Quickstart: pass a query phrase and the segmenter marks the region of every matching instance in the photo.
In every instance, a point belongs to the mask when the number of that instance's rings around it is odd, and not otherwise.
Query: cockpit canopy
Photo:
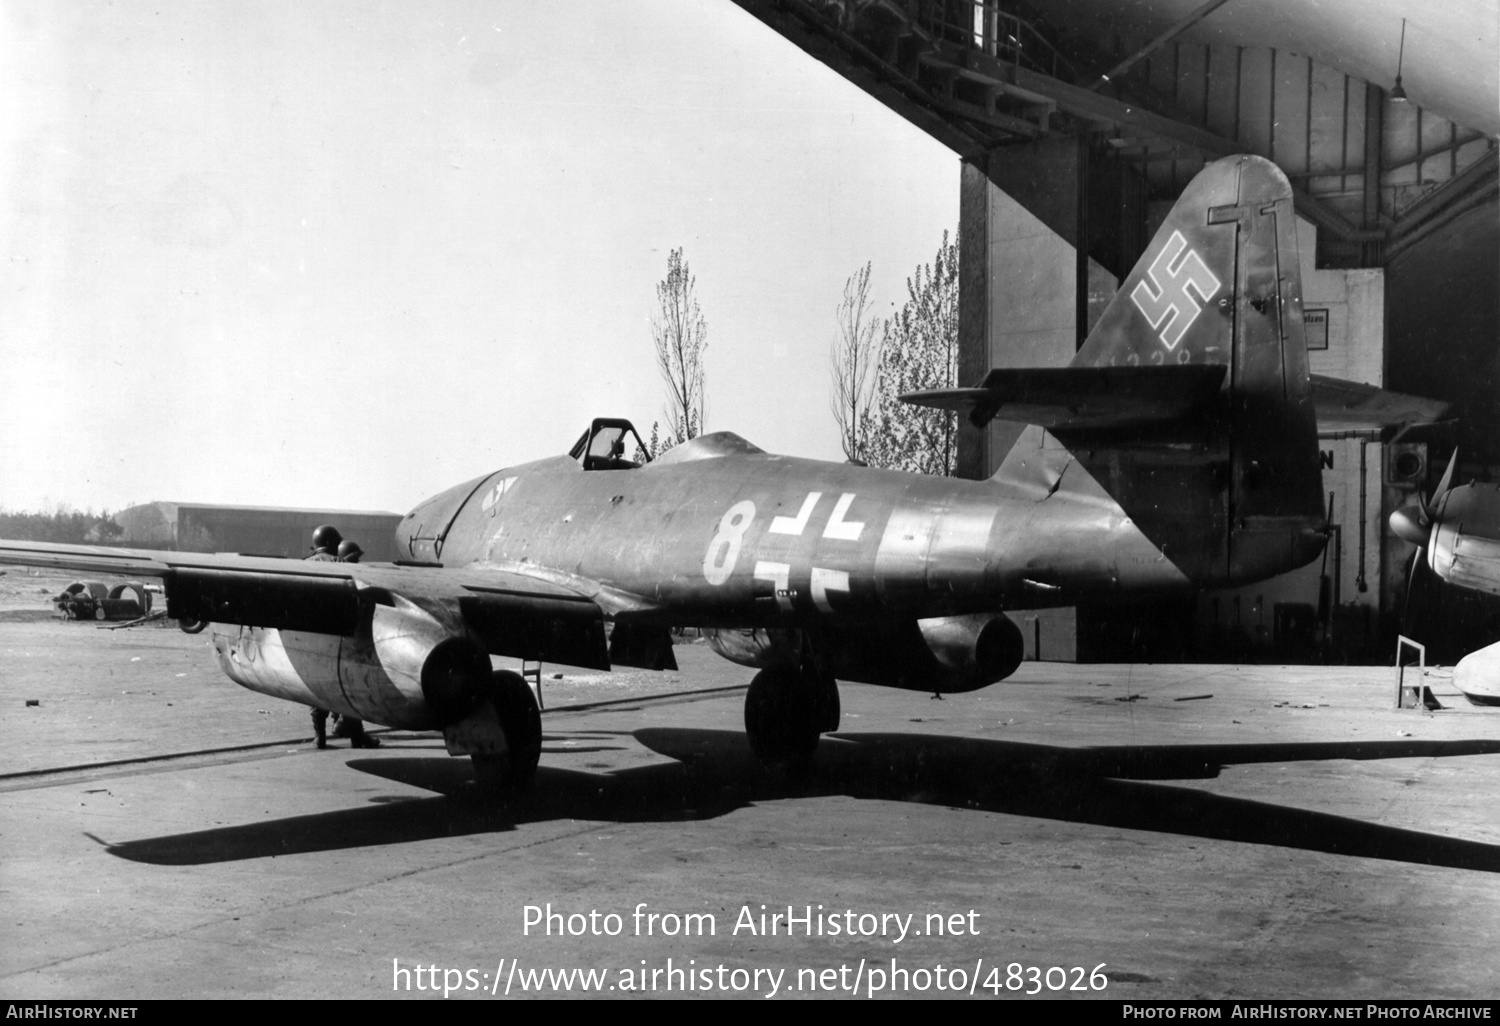
[[[584,470],[621,470],[636,469],[651,459],[650,452],[629,420],[614,418],[596,418],[570,451],[570,457],[579,461]],[[627,444],[633,437],[635,446],[632,459],[626,457]]]

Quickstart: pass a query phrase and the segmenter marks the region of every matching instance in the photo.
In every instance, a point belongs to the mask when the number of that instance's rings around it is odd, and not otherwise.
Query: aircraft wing
[[[610,666],[603,627],[603,616],[647,611],[644,603],[592,581],[520,567],[464,567],[294,560],[271,557],[171,552],[0,540],[0,563],[163,580],[172,618],[350,636],[357,634],[373,605],[390,604],[396,595],[426,610],[441,622],[474,635],[493,654],[605,669]]]
[[[1385,390],[1372,385],[1319,375],[1311,375],[1312,393],[1317,414],[1319,437],[1325,439],[1359,437],[1388,442],[1408,433],[1413,428],[1443,422],[1452,407],[1449,403]]]
[[[920,391],[902,394],[899,399],[912,404],[967,413],[971,423],[978,428],[995,419],[1031,424],[1054,430],[1110,430],[1173,422],[1189,416],[1220,389],[1228,368],[1223,364],[1185,364],[1181,365],[1042,368],[999,368],[991,370],[979,387]]]

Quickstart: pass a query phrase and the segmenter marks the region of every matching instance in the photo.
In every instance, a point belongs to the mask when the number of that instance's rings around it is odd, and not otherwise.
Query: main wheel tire
[[[745,728],[750,747],[760,761],[771,766],[781,766],[805,761],[812,756],[825,723],[826,703],[816,689],[794,669],[783,667],[769,667],[756,674],[747,693],[744,710]]]
[[[830,678],[825,685],[822,733],[834,732],[839,729],[841,718],[841,701],[836,681]]]
[[[503,787],[520,787],[530,782],[535,774],[541,753],[542,735],[540,712],[531,688],[519,674],[512,671],[501,671],[494,674],[489,697],[506,738],[507,751],[503,756],[471,755],[476,778],[482,787],[493,790]]]
[[[184,618],[177,620],[179,629],[188,634],[196,634],[202,632],[208,625],[207,621]]]

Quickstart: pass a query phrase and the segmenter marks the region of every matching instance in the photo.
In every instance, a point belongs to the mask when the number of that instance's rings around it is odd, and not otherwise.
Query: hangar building
[[[1406,610],[1411,547],[1389,532],[1388,513],[1433,487],[1456,446],[1460,479],[1500,480],[1500,231],[1496,0],[1319,0],[735,0],[741,8],[954,150],[959,158],[961,264],[958,386],[976,386],[990,367],[1065,365],[1184,187],[1207,162],[1232,153],[1254,153],[1276,162],[1295,186],[1312,372],[1451,402],[1459,422],[1444,433],[1325,437],[1323,459],[1335,534],[1326,560],[1282,579],[1178,602],[1014,614],[1041,657],[1120,661],[1208,658],[1387,661],[1398,629],[1422,637],[1442,660],[1500,638],[1500,606],[1479,595],[1419,586]],[[995,422],[982,431],[960,423],[959,474],[982,478],[994,472],[1020,428]]]

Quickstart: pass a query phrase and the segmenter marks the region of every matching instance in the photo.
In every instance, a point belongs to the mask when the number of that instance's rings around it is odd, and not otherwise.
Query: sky
[[[0,0],[0,509],[112,509],[155,500],[405,511],[433,492],[501,467],[566,451],[595,416],[628,416],[644,433],[663,415],[665,388],[655,367],[650,321],[671,249],[682,247],[707,324],[707,430],[733,430],[769,451],[841,460],[829,402],[829,357],[844,280],[869,260],[877,313],[891,314],[905,297],[905,280],[958,225],[958,157],[726,0],[535,2],[113,2]]]

